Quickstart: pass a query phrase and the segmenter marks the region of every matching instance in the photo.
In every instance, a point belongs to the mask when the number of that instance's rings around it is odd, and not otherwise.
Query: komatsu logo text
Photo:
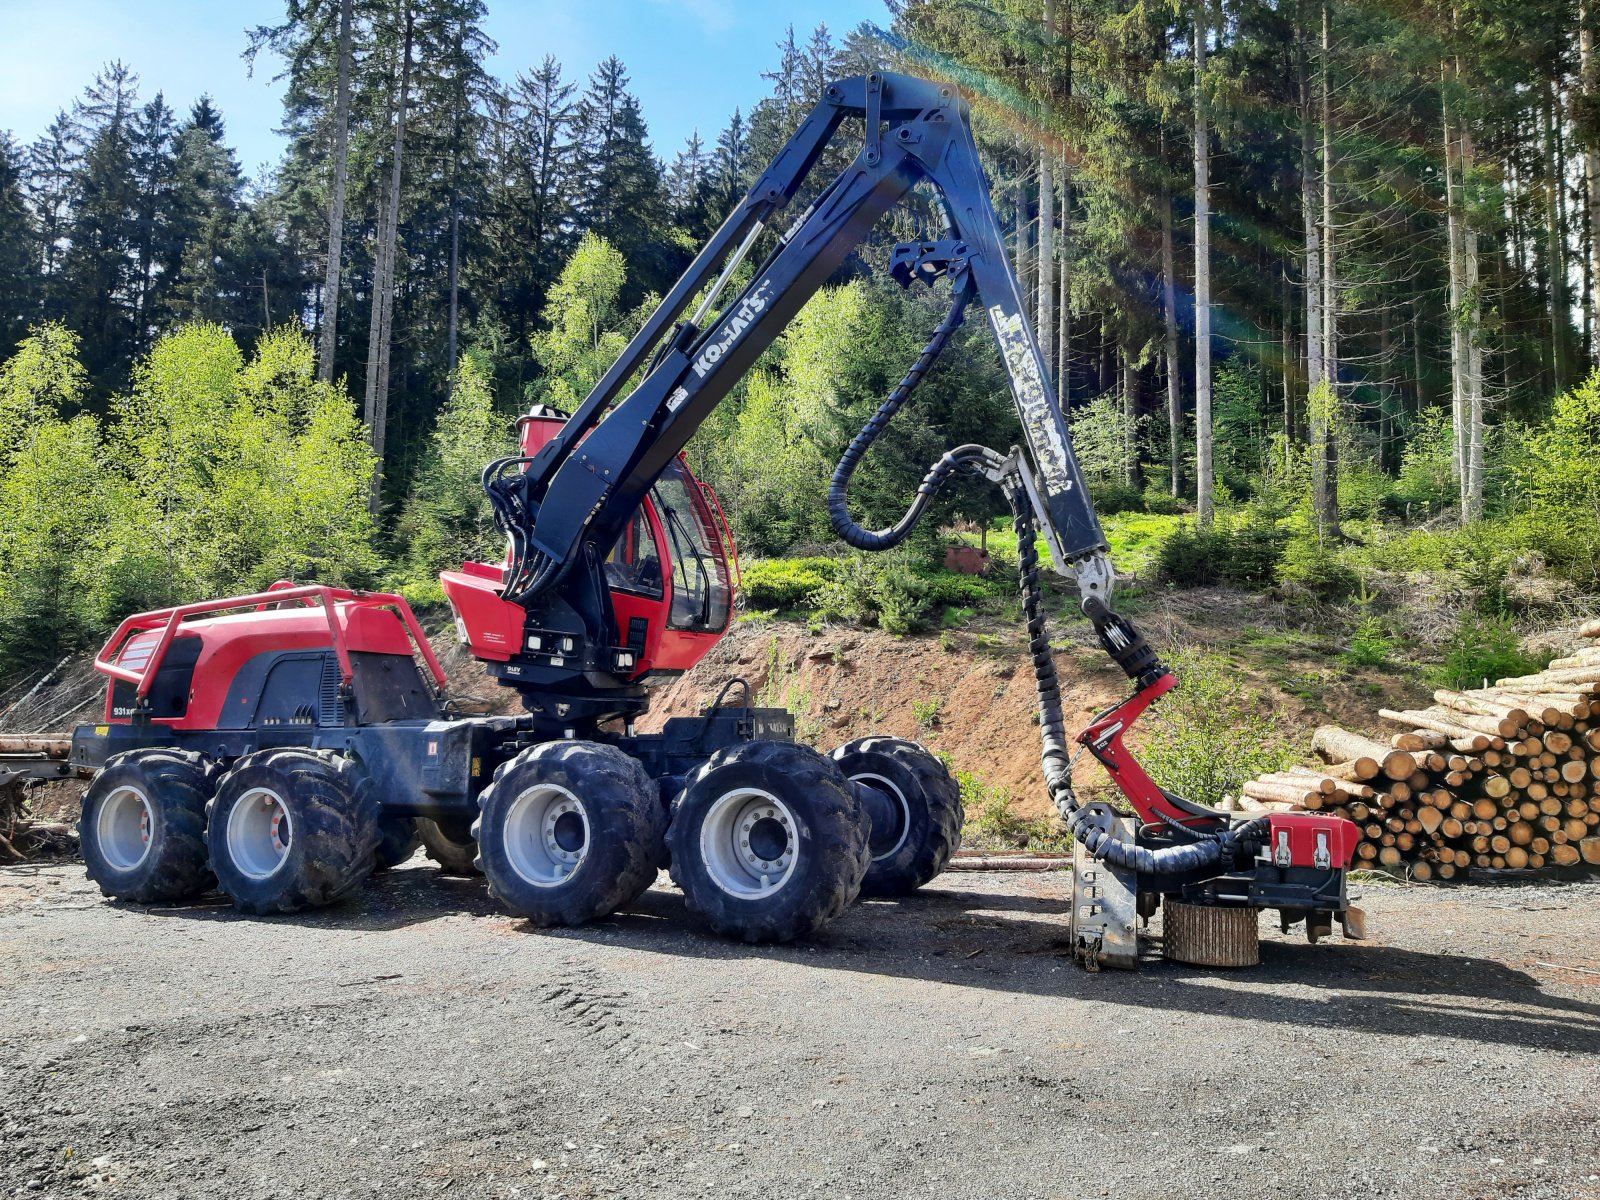
[[[717,341],[706,346],[693,362],[693,368],[697,377],[703,379],[716,363],[720,361],[737,342],[752,322],[767,306],[772,286],[770,278],[761,282],[742,302],[724,326]]]

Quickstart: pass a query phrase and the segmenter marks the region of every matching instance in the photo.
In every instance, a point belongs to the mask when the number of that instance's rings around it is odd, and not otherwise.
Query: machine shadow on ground
[[[1600,1006],[1549,994],[1532,975],[1491,959],[1337,940],[1316,946],[1285,938],[1264,939],[1261,966],[1241,971],[1208,970],[1170,963],[1150,954],[1137,973],[1081,971],[1067,956],[1068,901],[1064,884],[1030,884],[1024,893],[938,886],[902,901],[864,900],[812,938],[783,946],[753,946],[726,941],[703,930],[664,878],[627,910],[580,929],[545,930],[519,920],[511,926],[531,937],[551,938],[716,963],[758,959],[823,969],[1035,996],[1085,1000],[1193,1015],[1217,1015],[1297,1027],[1339,1029],[1407,1037],[1437,1036],[1600,1056]],[[140,910],[156,917],[222,924],[244,920],[368,932],[398,930],[451,915],[505,918],[479,878],[452,877],[414,866],[379,875],[342,905],[265,919],[237,913],[220,895],[199,904]]]

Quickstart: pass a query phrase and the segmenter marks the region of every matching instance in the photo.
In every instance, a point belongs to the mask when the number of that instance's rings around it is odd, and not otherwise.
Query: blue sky
[[[501,47],[489,66],[503,80],[535,64],[548,52],[560,59],[569,77],[585,78],[596,62],[614,52],[625,62],[644,109],[656,153],[669,160],[694,128],[711,142],[736,105],[747,110],[765,91],[759,74],[776,63],[775,44],[791,22],[801,37],[822,22],[839,38],[865,19],[881,25],[889,18],[881,0],[558,0],[488,0],[487,30]],[[59,108],[68,108],[102,63],[119,57],[140,75],[142,97],[161,92],[181,112],[200,94],[209,92],[221,110],[243,166],[252,173],[278,159],[282,142],[273,132],[281,115],[275,63],[262,62],[251,80],[240,57],[247,27],[282,20],[282,0],[0,0],[0,125],[25,144],[39,135]]]

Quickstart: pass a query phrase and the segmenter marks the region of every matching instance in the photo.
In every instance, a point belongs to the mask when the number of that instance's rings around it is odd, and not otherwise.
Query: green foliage
[[[1215,806],[1226,794],[1236,794],[1247,779],[1291,765],[1297,757],[1269,703],[1255,690],[1242,687],[1228,659],[1216,654],[1190,650],[1171,655],[1168,661],[1180,683],[1151,711],[1149,739],[1141,752],[1142,761],[1159,784],[1197,802]]]
[[[1562,522],[1577,521],[1589,527],[1600,525],[1600,397],[1600,371],[1595,372],[1579,386],[1555,398],[1549,420],[1529,438],[1529,455],[1518,465],[1520,490],[1527,498],[1532,511]]]
[[[1521,650],[1515,629],[1507,619],[1467,616],[1462,622],[1446,648],[1443,662],[1434,674],[1436,681],[1446,687],[1458,689],[1480,688],[1500,678],[1536,673],[1548,665],[1551,656],[1526,653]]]
[[[1152,514],[1172,516],[1184,513],[1187,509],[1183,501],[1173,496],[1165,489],[1150,487],[1144,493],[1141,511]]]
[[[1382,621],[1376,618],[1366,618],[1360,624],[1341,657],[1350,666],[1380,668],[1387,665],[1395,647],[1393,641],[1385,635],[1385,629]]]
[[[918,570],[914,552],[909,546],[879,553],[856,552],[842,562],[835,575],[813,594],[813,602],[824,617],[877,625],[889,633],[901,635],[915,631],[928,615],[933,605],[928,577]]]
[[[791,609],[806,605],[816,592],[836,576],[840,560],[828,557],[812,556],[787,559],[756,559],[744,561],[742,565],[743,590],[749,607],[755,609]]]
[[[1453,467],[1454,438],[1448,410],[1440,407],[1424,411],[1413,425],[1402,457],[1400,470],[1384,502],[1385,510],[1396,517],[1419,516],[1454,506],[1459,498]]]
[[[1136,442],[1144,423],[1142,419],[1131,423],[1123,408],[1119,395],[1105,391],[1069,414],[1069,425],[1075,453],[1084,476],[1093,486],[1127,480],[1129,474],[1128,449],[1130,442]]]
[[[259,589],[282,577],[364,584],[380,566],[365,498],[373,461],[352,405],[340,391],[315,379],[313,347],[300,331],[286,328],[264,335],[247,361],[227,330],[202,324],[184,327],[162,339],[136,369],[134,391],[116,403],[108,430],[87,414],[66,420],[60,410],[75,401],[83,379],[66,337],[26,346],[0,369],[0,405],[33,413],[10,454],[0,496],[0,625],[0,659],[8,664],[77,644],[132,609]]]
[[[1180,523],[1161,543],[1154,558],[1159,579],[1184,588],[1226,583],[1249,587],[1264,587],[1274,581],[1289,538],[1275,523],[1262,516],[1250,514],[1236,521],[1217,521],[1209,530],[1189,522]]]
[[[480,479],[485,464],[515,451],[511,422],[495,412],[487,371],[471,353],[460,361],[452,394],[440,414],[429,448],[398,529],[400,543],[406,547],[408,587],[432,587],[438,570],[459,566],[463,561],[492,559],[498,551],[500,539]]]
[[[919,728],[925,732],[933,730],[939,723],[939,718],[943,705],[943,698],[935,695],[925,699],[913,701],[912,706],[913,715]]]
[[[1334,549],[1314,536],[1303,534],[1291,538],[1284,547],[1277,569],[1278,579],[1295,591],[1316,600],[1337,601],[1353,595],[1359,585],[1359,578]]]
[[[1090,485],[1089,492],[1098,512],[1103,516],[1125,513],[1137,513],[1146,511],[1146,494],[1136,486],[1119,482],[1103,482]]]
[[[973,772],[955,771],[955,775],[966,816],[962,841],[969,848],[993,850],[1023,850],[1031,852],[1062,853],[1070,851],[1073,840],[1059,819],[1051,817],[1025,818],[1016,811],[1014,799],[1006,788],[987,784]]]
[[[585,397],[627,345],[627,336],[619,330],[621,315],[618,304],[627,275],[623,255],[599,235],[585,233],[549,293],[542,315],[549,328],[531,337],[533,354],[545,371],[544,398],[551,405],[569,413]]]

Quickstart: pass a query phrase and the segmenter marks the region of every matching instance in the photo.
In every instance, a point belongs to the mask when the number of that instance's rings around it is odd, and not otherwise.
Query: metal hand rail
[[[111,678],[136,685],[136,700],[142,702],[147,696],[161,664],[183,621],[238,608],[262,608],[298,601],[309,607],[319,603],[324,610],[332,643],[339,665],[344,686],[353,681],[353,668],[336,610],[339,605],[353,607],[394,608],[408,635],[441,688],[446,684],[446,675],[407,601],[398,594],[358,591],[315,584],[303,585],[281,580],[263,592],[187,604],[135,614],[124,619],[102,649],[94,663],[96,670]],[[114,660],[132,635],[159,629],[162,633],[141,671],[122,666]]]

